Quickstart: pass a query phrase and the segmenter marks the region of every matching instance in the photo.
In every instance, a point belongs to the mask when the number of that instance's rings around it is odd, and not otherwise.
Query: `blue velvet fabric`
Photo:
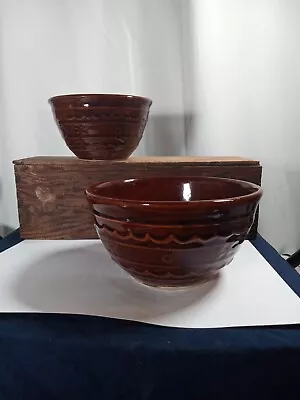
[[[0,314],[0,400],[42,399],[152,400],[219,399],[300,399],[300,383],[298,365],[300,361],[300,326],[211,329],[183,329],[167,328],[138,323],[105,318],[83,316],[48,314]],[[261,237],[253,243],[295,291],[299,290],[300,278]]]
[[[19,229],[17,229],[9,235],[3,239],[0,240],[0,253],[13,246],[21,242],[22,240],[20,237],[20,233]],[[1,263],[0,265],[1,267]]]

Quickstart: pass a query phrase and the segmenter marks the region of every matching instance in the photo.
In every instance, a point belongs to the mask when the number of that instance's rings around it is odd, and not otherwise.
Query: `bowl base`
[[[201,278],[200,278],[191,283],[184,283],[172,284],[166,285],[168,284],[155,284],[154,282],[144,281],[130,274],[129,275],[134,281],[141,285],[151,288],[160,290],[175,291],[185,290],[192,289],[203,284],[213,281],[218,279],[220,274],[219,270],[205,277]]]
[[[103,161],[109,162],[118,161],[123,161],[128,159],[129,157],[112,158],[101,159],[89,158],[85,158],[79,157],[75,155],[79,160],[84,161],[96,162]]]
[[[112,260],[120,267],[133,279],[137,282],[146,286],[163,290],[182,290],[195,287],[208,282],[215,280],[219,277],[219,270],[227,264],[220,265],[216,268],[204,271],[200,274],[193,274],[193,276],[181,275],[183,276],[174,276],[168,273],[169,276],[155,276],[147,271],[147,274],[139,274],[134,271],[132,267],[129,270],[129,266],[124,265],[124,260],[122,262],[115,257],[111,256]]]

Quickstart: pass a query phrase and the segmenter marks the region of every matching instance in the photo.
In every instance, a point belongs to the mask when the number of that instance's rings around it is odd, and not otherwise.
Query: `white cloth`
[[[300,299],[288,286],[250,243],[246,242],[241,246],[232,263],[221,270],[217,280],[187,290],[171,290],[153,289],[138,283],[113,262],[99,240],[75,241],[25,241],[0,254],[0,312],[51,312],[96,315],[145,322],[160,325],[187,328],[202,328],[238,326],[290,324],[300,323]]]

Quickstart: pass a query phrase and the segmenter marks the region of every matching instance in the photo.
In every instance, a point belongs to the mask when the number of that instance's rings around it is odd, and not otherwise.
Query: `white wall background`
[[[59,155],[70,154],[59,134],[46,99],[56,94],[75,93],[81,92],[86,93],[130,93],[144,95],[153,99],[152,116],[147,128],[147,134],[137,150],[141,154],[181,154],[184,150],[184,139],[181,58],[181,22],[179,10],[181,4],[176,0],[70,0],[0,0],[0,115],[1,121],[0,144],[1,201],[0,206],[0,223],[9,227],[18,227],[13,170],[11,160],[36,155]]]
[[[151,118],[138,152],[144,154],[240,155],[260,159],[263,165],[265,193],[261,208],[260,231],[280,251],[292,252],[300,246],[300,171],[298,130],[300,119],[298,109],[300,93],[300,57],[299,53],[300,27],[300,2],[295,0],[35,0],[0,0],[0,116],[1,120],[0,141],[0,224],[12,228],[18,226],[12,160],[35,155],[56,155],[69,154],[55,125],[46,99],[56,94],[80,92],[119,92],[145,95],[153,99]]]
[[[260,211],[260,232],[280,251],[292,252],[300,247],[300,161],[299,153],[300,143],[300,54],[299,50],[300,34],[300,2],[296,0],[195,0],[190,2],[189,14],[191,31],[187,41],[190,45],[194,72],[191,76],[194,82],[186,84],[194,88],[192,96],[194,103],[195,122],[189,134],[188,149],[190,153],[197,154],[201,153],[215,155],[230,154],[250,157],[261,160],[263,167],[263,178],[264,196]]]

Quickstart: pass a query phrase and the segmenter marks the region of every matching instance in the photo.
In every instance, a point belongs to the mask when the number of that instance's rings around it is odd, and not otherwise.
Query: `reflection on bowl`
[[[138,145],[142,137],[148,118],[149,111],[152,101],[146,98],[131,95],[99,94],[74,94],[68,95],[55,96],[49,99],[57,124],[67,145],[74,154],[81,159],[100,160],[108,160],[125,159],[129,157]]]
[[[131,179],[100,183],[92,186],[85,192],[94,214],[97,232],[112,259],[136,279],[148,285],[163,287],[183,287],[193,285],[216,277],[218,270],[231,262],[238,247],[244,240],[251,227],[262,192],[260,187],[252,183],[230,179],[207,177],[163,177],[159,178]]]

